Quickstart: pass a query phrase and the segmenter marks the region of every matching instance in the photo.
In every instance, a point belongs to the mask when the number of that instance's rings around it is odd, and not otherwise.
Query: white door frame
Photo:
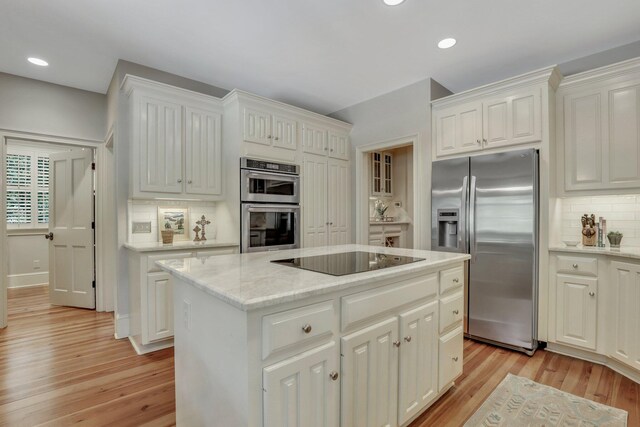
[[[373,151],[382,151],[409,146],[413,147],[413,195],[414,203],[413,210],[410,214],[413,220],[413,241],[414,248],[421,248],[421,239],[422,219],[415,214],[420,211],[422,200],[420,192],[422,188],[419,184],[421,171],[420,162],[422,155],[418,134],[363,145],[356,147],[356,165],[355,169],[356,187],[355,209],[356,213],[356,243],[369,245],[369,199],[370,177],[370,163],[369,154]]]
[[[100,141],[83,139],[62,137],[53,135],[40,134],[0,129],[0,208],[0,221],[2,225],[0,229],[0,266],[0,328],[7,327],[7,294],[8,272],[8,265],[6,256],[8,249],[7,229],[5,208],[6,183],[5,178],[6,150],[6,144],[9,139],[14,140],[34,141],[38,142],[89,148],[96,150],[97,153],[100,147],[104,145],[104,141]],[[99,289],[105,285],[97,280],[96,285],[96,294],[100,293]],[[97,183],[96,190],[96,198],[100,190],[100,183]],[[96,259],[96,266],[100,263],[100,259]]]

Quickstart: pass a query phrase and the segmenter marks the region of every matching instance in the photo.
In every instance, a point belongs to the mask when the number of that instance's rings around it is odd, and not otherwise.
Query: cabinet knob
[[[477,144],[481,144],[481,140],[479,139],[477,139],[476,142]]]
[[[334,152],[334,149],[330,149],[330,152]]]
[[[457,310],[453,310],[453,314],[458,315],[459,314],[459,310],[455,309]]]
[[[192,184],[192,180],[191,179],[187,181],[188,184]]]
[[[455,363],[456,362],[459,360],[458,356],[454,356],[456,357],[452,357],[452,359]]]
[[[401,343],[399,340],[395,340],[393,343],[393,344],[395,347],[399,347]]]
[[[590,293],[589,291],[589,295],[592,297],[595,296],[595,292],[591,291]]]
[[[268,134],[267,139],[271,139],[272,137],[273,136],[269,135]]]
[[[178,183],[182,183],[182,179],[180,178],[178,178],[177,181]]]
[[[405,338],[404,336],[404,340],[408,343],[411,342],[412,338],[411,336],[407,336]]]
[[[578,269],[578,264],[575,263],[571,266],[575,269]]]
[[[279,141],[279,137],[277,136],[273,139],[277,141],[278,139]]]
[[[459,278],[454,278],[453,281],[455,283],[459,283]]]
[[[307,324],[306,324],[302,327],[302,331],[307,334],[309,334],[312,330],[312,329],[311,325]]]
[[[485,143],[487,143],[487,139],[483,138],[482,142],[483,140],[483,143],[487,144]]]
[[[336,381],[339,377],[339,376],[338,372],[334,371],[332,371],[329,375],[329,376],[332,381]]]
[[[328,147],[324,147],[324,151],[327,151],[328,149]]]
[[[332,226],[333,224],[333,222],[331,222],[328,224]]]

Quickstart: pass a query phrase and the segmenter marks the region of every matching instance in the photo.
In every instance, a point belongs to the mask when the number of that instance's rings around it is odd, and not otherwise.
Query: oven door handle
[[[300,207],[296,205],[295,206],[271,205],[257,205],[249,206],[245,208],[249,212],[290,212],[297,213],[300,209]]]
[[[299,175],[290,174],[286,174],[274,172],[263,172],[265,173],[257,172],[245,172],[246,174],[245,176],[249,178],[262,179],[273,179],[273,176],[283,180],[290,181],[295,181],[299,179]]]

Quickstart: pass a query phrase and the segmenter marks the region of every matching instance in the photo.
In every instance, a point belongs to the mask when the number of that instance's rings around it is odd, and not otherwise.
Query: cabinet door
[[[150,97],[142,96],[139,100],[137,109],[134,114],[134,139],[137,135],[138,148],[137,155],[139,161],[138,165],[139,187],[140,192],[171,193],[182,193],[183,189],[182,152],[182,107],[177,104],[154,99]],[[134,191],[137,184],[134,182]]]
[[[640,187],[640,85],[618,87],[608,91],[608,101],[609,117],[607,145],[608,164],[605,165],[607,172],[607,187],[612,188]]]
[[[564,144],[565,190],[578,190],[602,188],[604,184],[602,167],[603,145],[602,112],[602,98],[600,90],[564,95]]]
[[[147,301],[141,302],[146,305],[146,315],[142,312],[143,320],[146,319],[146,329],[143,325],[143,345],[153,341],[169,338],[173,336],[173,298],[172,283],[170,279],[170,274],[163,272],[151,273],[147,275]],[[146,338],[145,340],[144,331],[146,331]]]
[[[382,157],[383,161],[383,183],[382,188],[384,196],[393,197],[393,155],[390,153],[383,153]]]
[[[400,341],[401,339],[399,370],[399,404],[398,423],[402,425],[434,399],[437,393],[438,355],[438,301],[434,301],[423,306],[400,315]]]
[[[440,392],[463,373],[463,328],[460,326],[439,339],[439,361],[438,388]]]
[[[303,247],[310,247],[325,246],[327,242],[328,221],[327,216],[328,211],[327,204],[327,180],[328,162],[327,157],[306,154],[304,158],[302,175],[303,187],[303,197],[302,206],[303,222],[302,226],[303,234]]]
[[[350,231],[349,227],[350,213],[350,182],[349,161],[333,160],[329,160],[328,179],[328,203],[329,239],[329,245],[335,245],[346,244],[350,242]]]
[[[215,195],[221,195],[222,189],[221,115],[215,112],[189,107],[185,107],[185,144],[186,166],[185,174],[186,180],[186,192],[190,194]]]
[[[303,151],[307,153],[322,155],[326,155],[328,151],[327,140],[327,133],[325,129],[308,123],[303,123],[302,132]]]
[[[533,89],[483,102],[483,148],[489,148],[527,143],[537,142],[541,140],[541,94],[539,89]]]
[[[246,107],[244,108],[243,127],[243,137],[244,141],[267,145],[272,145],[271,115],[268,112]]]
[[[265,427],[279,427],[283,426],[296,427],[330,427],[339,425],[339,406],[340,384],[339,377],[330,374],[339,374],[338,351],[334,341],[327,344],[263,369],[263,414]]]
[[[459,121],[458,122],[458,136],[457,141],[458,143],[457,152],[461,152],[476,151],[481,149],[482,129],[482,104],[480,103],[464,104],[458,108]]]
[[[595,351],[596,345],[597,307],[597,279],[558,274],[556,280],[556,341]]]
[[[273,146],[292,150],[296,150],[298,145],[297,122],[293,119],[287,117],[283,115],[273,115]]]
[[[394,317],[349,335],[342,338],[341,348],[342,362],[341,425],[353,427],[390,427],[397,426],[398,347],[393,344],[398,340],[398,320]]]
[[[350,150],[349,135],[344,133],[330,131],[328,132],[329,146],[329,156],[333,158],[344,160],[349,160],[350,154]]]
[[[640,269],[638,265],[616,262],[612,262],[612,275],[611,322],[609,329],[612,333],[608,341],[609,355],[618,360],[631,366],[640,367]]]

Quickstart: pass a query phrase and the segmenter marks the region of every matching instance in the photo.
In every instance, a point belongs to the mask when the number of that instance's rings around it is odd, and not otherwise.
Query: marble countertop
[[[380,226],[385,225],[402,225],[411,223],[408,221],[409,220],[405,221],[399,220],[401,221],[370,221],[369,223],[371,226],[380,225]]]
[[[400,274],[432,270],[462,262],[470,258],[468,254],[461,254],[360,245],[335,246],[243,254],[224,255],[212,257],[166,260],[156,262],[160,267],[188,283],[242,310],[246,311],[303,299],[313,296],[341,290],[369,283],[379,284],[385,280],[392,280]],[[329,254],[352,251],[364,251],[424,258],[426,260],[400,266],[343,276],[334,276],[272,263],[269,261],[286,258]]]
[[[640,247],[626,246],[628,247],[622,246],[621,248],[599,247],[586,247],[581,245],[575,246],[567,246],[563,244],[552,246],[548,249],[552,252],[562,252],[584,254],[589,254],[613,256],[636,259],[640,259]]]
[[[228,242],[223,242],[215,240],[209,240],[202,242],[195,242],[188,240],[190,241],[175,241],[171,244],[166,245],[160,242],[140,243],[124,243],[124,247],[137,252],[149,252],[166,251],[190,249],[212,248],[221,247],[238,247],[238,243]]]

